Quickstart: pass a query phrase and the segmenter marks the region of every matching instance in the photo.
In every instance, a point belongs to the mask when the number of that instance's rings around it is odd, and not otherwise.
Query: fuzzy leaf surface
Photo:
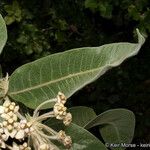
[[[80,48],[74,49],[60,53],[53,54],[24,65],[15,70],[13,74],[10,77],[10,84],[8,95],[13,99],[17,101],[21,102],[27,106],[34,109],[41,103],[49,99],[54,99],[59,91],[63,92],[67,97],[67,98],[86,85],[92,82],[98,78],[102,75],[109,69],[116,66],[120,65],[124,60],[132,56],[136,55],[144,42],[144,38],[138,31],[138,35],[139,43],[129,43],[125,42],[119,43],[108,44],[98,47],[90,47]],[[50,108],[47,105],[46,108]]]
[[[92,119],[96,117],[96,115],[93,109],[88,107],[80,106],[76,107],[73,107],[67,110],[72,114],[72,119],[73,119],[72,121],[73,123],[78,125],[82,127],[84,127],[89,121],[94,120]]]
[[[125,109],[111,109],[113,110],[109,110],[101,114],[96,117],[84,127],[87,129],[91,128],[95,126],[99,126],[99,128],[101,135],[105,142],[110,144],[113,143],[119,144],[123,143],[127,143],[127,144],[131,143],[132,139],[134,135],[135,123],[135,117],[133,113],[133,112],[130,111]],[[122,146],[119,147],[115,148],[111,147],[111,149],[120,150],[122,150],[126,148]]]

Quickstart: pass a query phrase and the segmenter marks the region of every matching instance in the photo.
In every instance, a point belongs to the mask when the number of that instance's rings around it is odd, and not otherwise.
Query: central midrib
[[[66,76],[53,80],[52,80],[48,82],[43,83],[35,86],[24,89],[19,91],[7,93],[10,95],[13,95],[18,94],[29,91],[39,88],[46,86],[50,84],[51,84],[62,81],[63,80],[77,76],[87,74],[101,69],[99,68],[96,68],[89,70],[82,72],[84,71],[72,74],[70,74]]]
[[[66,79],[80,75],[82,75],[90,73],[95,71],[99,71],[99,72],[108,67],[113,67],[117,66],[123,62],[124,60],[130,56],[133,56],[134,54],[139,48],[139,46],[136,50],[136,51],[133,51],[133,53],[129,55],[123,56],[125,57],[120,60],[122,61],[118,60],[115,62],[114,61],[111,65],[110,63],[106,65],[106,64],[103,66],[96,68],[84,71],[85,72],[81,71],[76,73],[70,74],[66,76],[60,78],[47,82],[31,87],[24,89],[19,91],[13,92],[8,93],[8,95],[13,95],[22,93],[28,91],[43,87],[43,86],[47,86],[47,85],[55,83]]]

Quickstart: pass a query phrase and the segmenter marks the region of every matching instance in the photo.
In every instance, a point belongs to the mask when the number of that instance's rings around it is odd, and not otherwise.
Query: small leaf
[[[0,55],[6,43],[7,39],[7,31],[6,27],[5,22],[2,16],[0,14]]]
[[[109,110],[99,115],[85,126],[86,130],[87,129],[91,128],[95,126],[100,126],[100,131],[101,135],[106,143],[112,143],[116,144],[121,143],[131,143],[134,134],[135,122],[135,118],[134,114],[130,111],[125,109],[111,109],[113,110]],[[121,150],[126,148],[120,147],[116,148],[112,148],[110,149]]]
[[[77,125],[73,124],[72,124],[68,127],[67,127],[64,129],[67,135],[71,136],[72,140],[72,148],[68,150],[107,150],[107,149],[102,142],[89,132],[83,128]],[[66,150],[66,148],[61,144],[57,142],[56,141],[57,146],[62,150]]]
[[[72,121],[73,123],[78,125],[82,127],[84,127],[89,121],[94,120],[92,119],[96,117],[96,115],[93,109],[92,109],[88,107],[79,106],[77,107],[73,107],[68,110],[72,115],[72,119],[73,119]]]
[[[63,92],[67,97],[69,97],[78,90],[97,79],[102,75],[109,69],[116,66],[120,65],[123,61],[129,57],[136,55],[144,42],[144,37],[138,32],[139,41],[137,44],[131,43],[118,43],[108,44],[98,47],[88,47],[75,49],[68,51],[51,55],[40,59],[30,63],[26,64],[19,68],[11,75],[10,80],[10,84],[8,95],[13,99],[21,102],[27,106],[31,108],[35,108],[41,103],[49,99],[54,99],[59,91]],[[45,107],[48,108],[49,106]]]

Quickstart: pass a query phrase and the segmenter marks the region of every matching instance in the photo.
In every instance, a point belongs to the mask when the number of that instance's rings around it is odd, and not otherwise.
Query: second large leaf
[[[143,36],[138,32],[139,43],[117,43],[109,44],[98,47],[88,47],[76,49],[72,49],[72,50],[48,56],[27,64],[19,68],[11,75],[10,80],[10,85],[8,95],[15,100],[19,101],[23,103],[30,108],[34,108],[44,101],[50,99],[55,98],[59,91],[63,92],[67,97],[69,97],[78,90],[95,80],[102,75],[109,69],[112,67],[117,66],[122,63],[125,59],[134,55],[138,52],[142,45],[144,41]]]
[[[3,18],[1,15],[0,13],[0,55],[6,43],[7,39],[7,31],[4,19]]]

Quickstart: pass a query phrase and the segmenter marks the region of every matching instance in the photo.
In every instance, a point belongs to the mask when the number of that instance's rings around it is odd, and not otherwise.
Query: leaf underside
[[[87,129],[91,128],[95,126],[99,126],[99,128],[101,135],[105,142],[110,144],[112,143],[116,144],[114,143],[125,143],[127,144],[131,143],[132,139],[133,139],[135,126],[135,118],[134,114],[130,111],[125,109],[113,109],[108,111],[107,111],[101,114],[96,117],[85,126],[86,130]],[[120,150],[122,150],[126,148],[124,147],[120,147],[122,146],[114,148],[112,146],[111,149]]]
[[[73,123],[78,125],[82,127],[84,127],[89,121],[94,120],[92,119],[96,117],[96,115],[93,109],[88,107],[80,106],[76,106],[78,107],[73,107],[68,110],[72,115],[72,119],[73,119],[72,121]]]
[[[144,39],[142,35],[138,32],[139,42],[135,44],[133,43],[118,43],[108,44],[98,47],[89,47],[74,49],[64,52],[51,55],[32,62],[24,65],[14,71],[14,72],[10,77],[10,88],[9,86],[8,96],[17,101],[21,102],[27,106],[34,109],[41,103],[49,99],[54,99],[59,91],[63,92],[67,97],[69,97],[78,90],[97,79],[107,71],[107,70],[120,64],[126,59],[137,54],[143,43]],[[47,104],[46,108],[50,107]]]

